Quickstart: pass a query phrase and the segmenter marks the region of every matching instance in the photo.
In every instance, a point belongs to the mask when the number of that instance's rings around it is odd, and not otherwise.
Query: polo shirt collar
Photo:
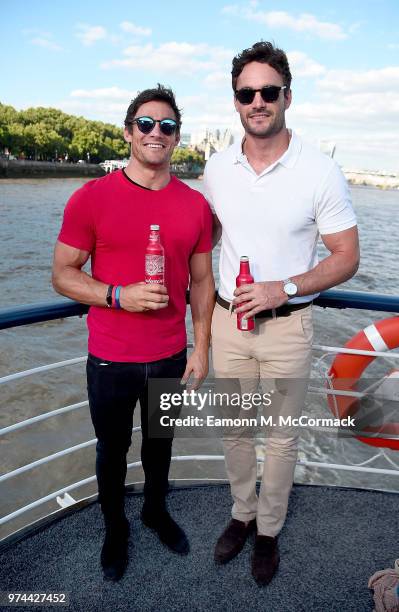
[[[291,134],[290,144],[288,148],[277,162],[284,166],[288,168],[293,168],[299,156],[301,149],[302,145],[301,140],[296,134],[293,130],[289,130]]]
[[[238,140],[233,143],[233,155],[232,159],[234,164],[241,163],[245,163],[247,159],[243,152],[242,147],[244,139],[240,139],[238,142]]]
[[[293,130],[289,130],[291,134],[290,142],[288,148],[278,160],[272,164],[273,167],[280,164],[288,168],[293,168],[299,156],[302,146],[301,140]],[[234,164],[241,163],[248,163],[245,155],[243,152],[242,147],[244,140],[243,139],[234,143],[234,149],[233,162]]]

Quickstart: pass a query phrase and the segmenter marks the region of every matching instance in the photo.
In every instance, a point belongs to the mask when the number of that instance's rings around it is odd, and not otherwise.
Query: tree
[[[12,107],[0,103],[0,150],[7,149],[15,155],[19,155],[23,153],[28,157],[36,159],[52,159],[67,153],[70,160],[87,159],[97,163],[106,159],[123,158],[128,155],[129,149],[123,138],[122,129],[111,124],[98,121],[89,121],[84,118],[66,114],[57,109],[43,107],[31,108],[21,111],[17,111]]]
[[[19,156],[23,152],[24,140],[24,132],[22,124],[16,123],[11,123],[8,127],[8,144],[6,145],[10,153],[14,155]]]
[[[198,152],[190,149],[184,149],[179,147],[174,150],[171,161],[172,164],[186,164],[190,170],[194,166],[204,167],[205,163],[204,156]]]
[[[17,135],[18,115],[17,111],[12,107],[0,103],[0,151],[7,149],[13,153],[11,150],[13,146],[13,134]],[[17,138],[15,138],[15,145],[16,143]],[[18,153],[17,149],[14,153]],[[18,148],[16,145],[14,149]],[[18,139],[18,145],[20,144]]]
[[[75,132],[71,144],[74,149],[78,151],[80,158],[92,161],[101,161],[101,157],[100,153],[103,145],[102,136],[90,126],[84,126],[84,127]]]

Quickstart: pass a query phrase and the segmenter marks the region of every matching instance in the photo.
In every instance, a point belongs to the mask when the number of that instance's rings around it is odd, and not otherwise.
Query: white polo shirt
[[[292,131],[289,147],[277,161],[257,175],[242,152],[241,143],[235,143],[225,150],[212,156],[207,163],[204,174],[204,193],[223,228],[219,270],[220,276],[219,295],[231,302],[239,269],[240,256],[249,256],[251,272],[256,282],[282,280],[312,270],[318,264],[317,245],[319,236],[339,232],[356,225],[356,218],[352,206],[347,183],[336,162],[305,142]],[[308,302],[319,294],[291,298],[290,303]]]

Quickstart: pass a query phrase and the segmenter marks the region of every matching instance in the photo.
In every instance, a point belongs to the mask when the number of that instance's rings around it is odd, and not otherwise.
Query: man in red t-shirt
[[[89,182],[73,194],[66,207],[62,226],[55,249],[53,271],[53,286],[59,293],[91,306],[88,317],[89,330],[87,372],[89,404],[97,439],[96,470],[101,508],[104,516],[106,531],[101,557],[105,579],[118,580],[126,569],[129,526],[124,510],[124,491],[126,472],[126,457],[131,441],[134,406],[139,399],[141,410],[142,438],[141,458],[145,476],[143,522],[157,533],[161,541],[176,553],[185,554],[190,550],[186,536],[167,511],[166,502],[173,433],[167,437],[152,437],[149,426],[148,381],[155,378],[164,378],[187,382],[190,376],[194,379],[194,387],[198,387],[207,374],[210,324],[214,301],[214,285],[211,260],[211,214],[206,201],[201,194],[170,175],[170,158],[179,139],[181,116],[172,91],[158,84],[158,88],[142,91],[131,103],[126,114],[124,136],[131,145],[131,158],[126,169]],[[148,284],[144,283],[144,263],[150,228],[154,224],[160,225],[160,238],[165,251],[165,284]],[[195,347],[190,357],[186,359],[186,290],[189,283]],[[91,275],[81,269],[91,256]]]

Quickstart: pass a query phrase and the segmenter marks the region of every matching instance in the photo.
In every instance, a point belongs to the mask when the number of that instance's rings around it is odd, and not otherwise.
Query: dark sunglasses
[[[177,122],[173,119],[167,118],[160,120],[156,120],[148,116],[144,116],[133,119],[132,123],[136,123],[138,128],[141,132],[145,134],[149,134],[154,128],[156,123],[159,123],[161,132],[165,135],[169,136],[175,133],[178,127]]]
[[[287,86],[266,85],[259,89],[254,89],[247,87],[245,87],[235,91],[235,96],[238,101],[242,104],[246,105],[252,103],[254,99],[257,92],[260,92],[262,98],[264,102],[269,103],[277,101],[281,90],[287,89]]]

